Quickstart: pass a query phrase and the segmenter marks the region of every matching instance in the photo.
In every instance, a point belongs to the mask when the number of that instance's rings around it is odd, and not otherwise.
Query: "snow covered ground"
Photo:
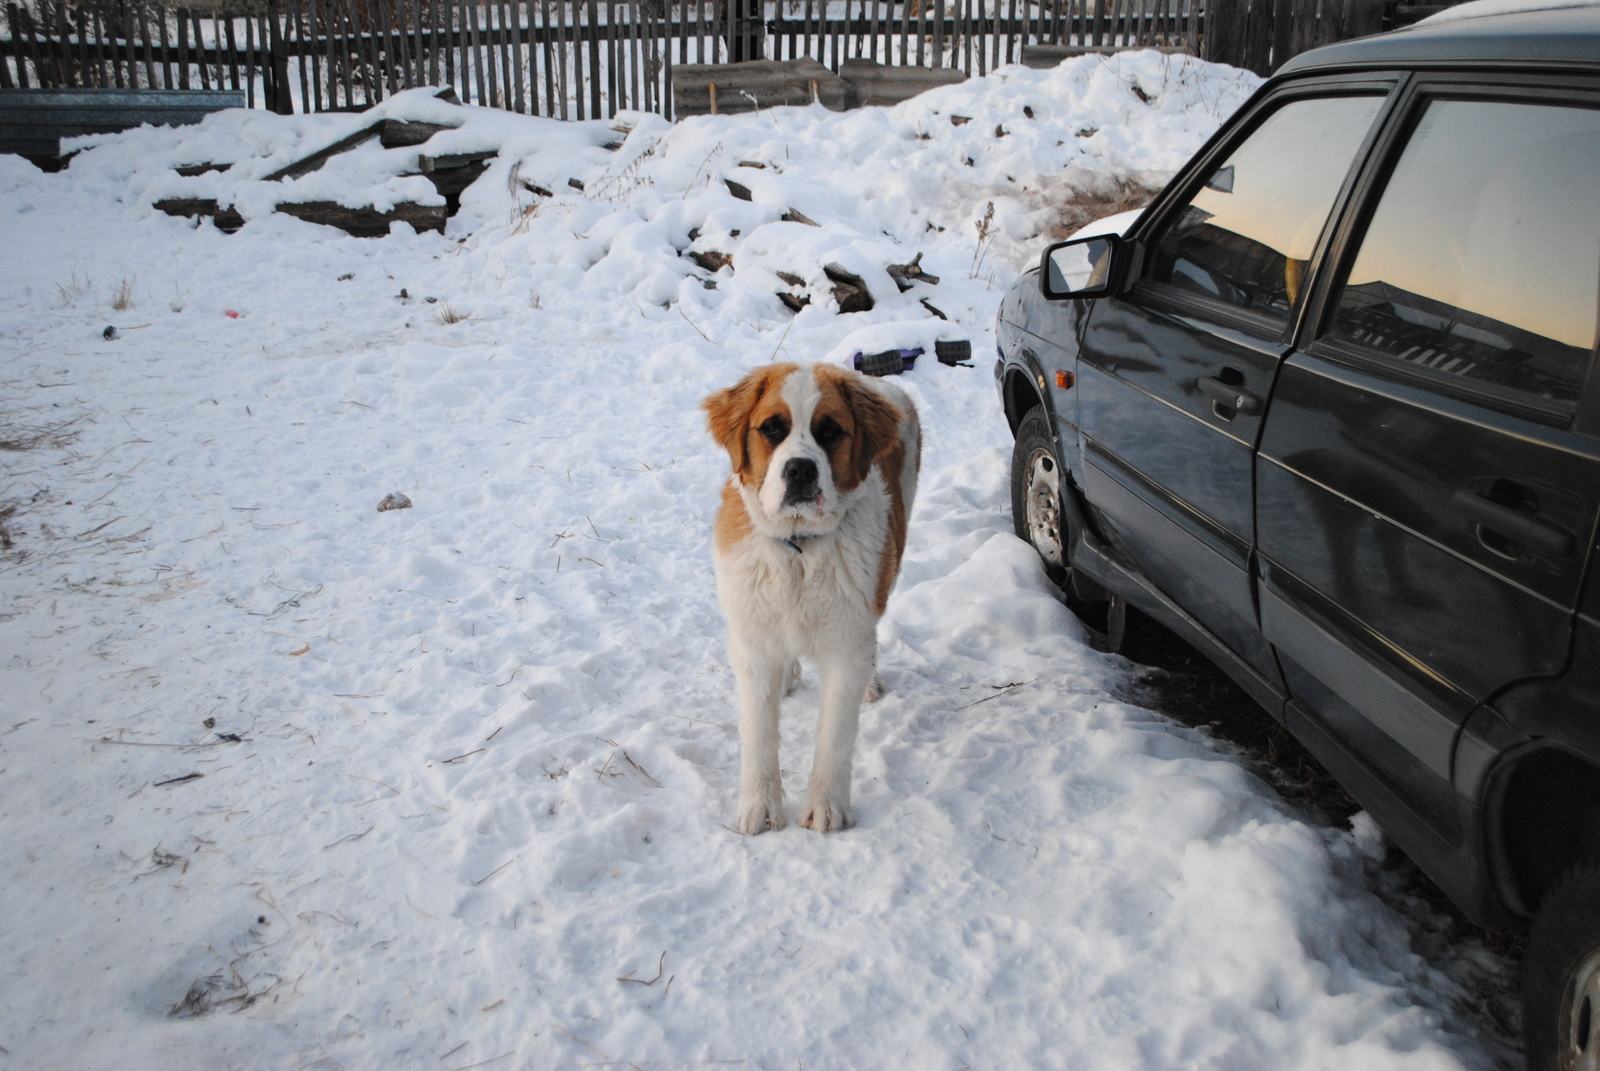
[[[1006,491],[1010,444],[989,374],[994,308],[1069,194],[1168,176],[1256,85],[1250,74],[1143,53],[998,74],[884,110],[787,109],[666,124],[637,115],[620,150],[608,123],[564,125],[477,111],[440,152],[503,147],[447,232],[361,240],[275,214],[261,176],[360,120],[231,113],[196,129],[107,136],[55,177],[0,155],[0,511],[0,806],[0,1068],[493,1068],[741,1066],[755,1068],[1484,1068],[1511,1058],[1468,1010],[1478,952],[1424,959],[1420,927],[1374,894],[1382,836],[1309,825],[1211,738],[1130,704],[1128,662],[1094,651],[1011,528]],[[907,377],[928,437],[905,569],[880,631],[887,698],[864,711],[854,787],[859,827],[839,835],[731,833],[739,758],[707,540],[727,461],[704,434],[698,400],[769,358],[845,360],[860,347],[931,340],[970,337],[976,369],[920,361]],[[365,203],[418,194],[406,151],[372,146],[342,157],[283,196]],[[250,222],[232,237],[149,209],[166,195],[233,199]],[[786,706],[784,771],[799,798],[817,696],[813,678]],[[878,305],[838,316],[822,268],[833,262],[862,277]],[[883,268],[918,254],[939,281],[899,294]],[[232,160],[235,170],[180,181],[170,165]],[[444,106],[413,94],[383,106],[416,119]],[[681,251],[732,255],[714,276]],[[812,303],[795,317],[773,295],[787,287]],[[376,511],[388,492],[409,495],[413,509]]]

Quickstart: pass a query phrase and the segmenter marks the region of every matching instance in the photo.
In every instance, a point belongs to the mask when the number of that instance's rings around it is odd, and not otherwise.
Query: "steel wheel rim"
[[[1570,977],[1563,993],[1558,1024],[1560,1047],[1558,1066],[1564,1071],[1600,1071],[1600,949],[1594,949],[1587,955]]]
[[[1060,484],[1056,460],[1049,449],[1038,448],[1029,457],[1025,471],[1027,476],[1026,493],[1026,522],[1030,540],[1035,549],[1048,564],[1063,569],[1067,566],[1061,539],[1061,515]]]

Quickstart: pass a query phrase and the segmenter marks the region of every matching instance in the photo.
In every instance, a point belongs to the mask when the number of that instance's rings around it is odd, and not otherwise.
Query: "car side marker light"
[[[1067,371],[1059,370],[1055,372],[1055,383],[1056,387],[1064,390],[1072,388],[1075,384],[1075,374]]]

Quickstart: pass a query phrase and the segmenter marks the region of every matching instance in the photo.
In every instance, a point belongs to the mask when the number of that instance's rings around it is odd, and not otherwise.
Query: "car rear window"
[[[1487,100],[1430,100],[1389,179],[1341,291],[1329,336],[1409,366],[1562,403],[1575,402],[1597,342],[1597,306],[1600,302],[1600,111],[1588,108]]]
[[[1385,98],[1379,95],[1292,99],[1273,112],[1217,167],[1156,243],[1149,280],[1280,320],[1285,319],[1299,296],[1307,265],[1344,178]]]

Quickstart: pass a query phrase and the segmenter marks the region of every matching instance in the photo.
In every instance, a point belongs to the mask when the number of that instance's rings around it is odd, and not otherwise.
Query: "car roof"
[[[1327,46],[1294,56],[1277,74],[1284,75],[1343,68],[1402,67],[1424,66],[1569,67],[1600,69],[1600,7],[1587,6],[1469,17],[1416,26]]]

